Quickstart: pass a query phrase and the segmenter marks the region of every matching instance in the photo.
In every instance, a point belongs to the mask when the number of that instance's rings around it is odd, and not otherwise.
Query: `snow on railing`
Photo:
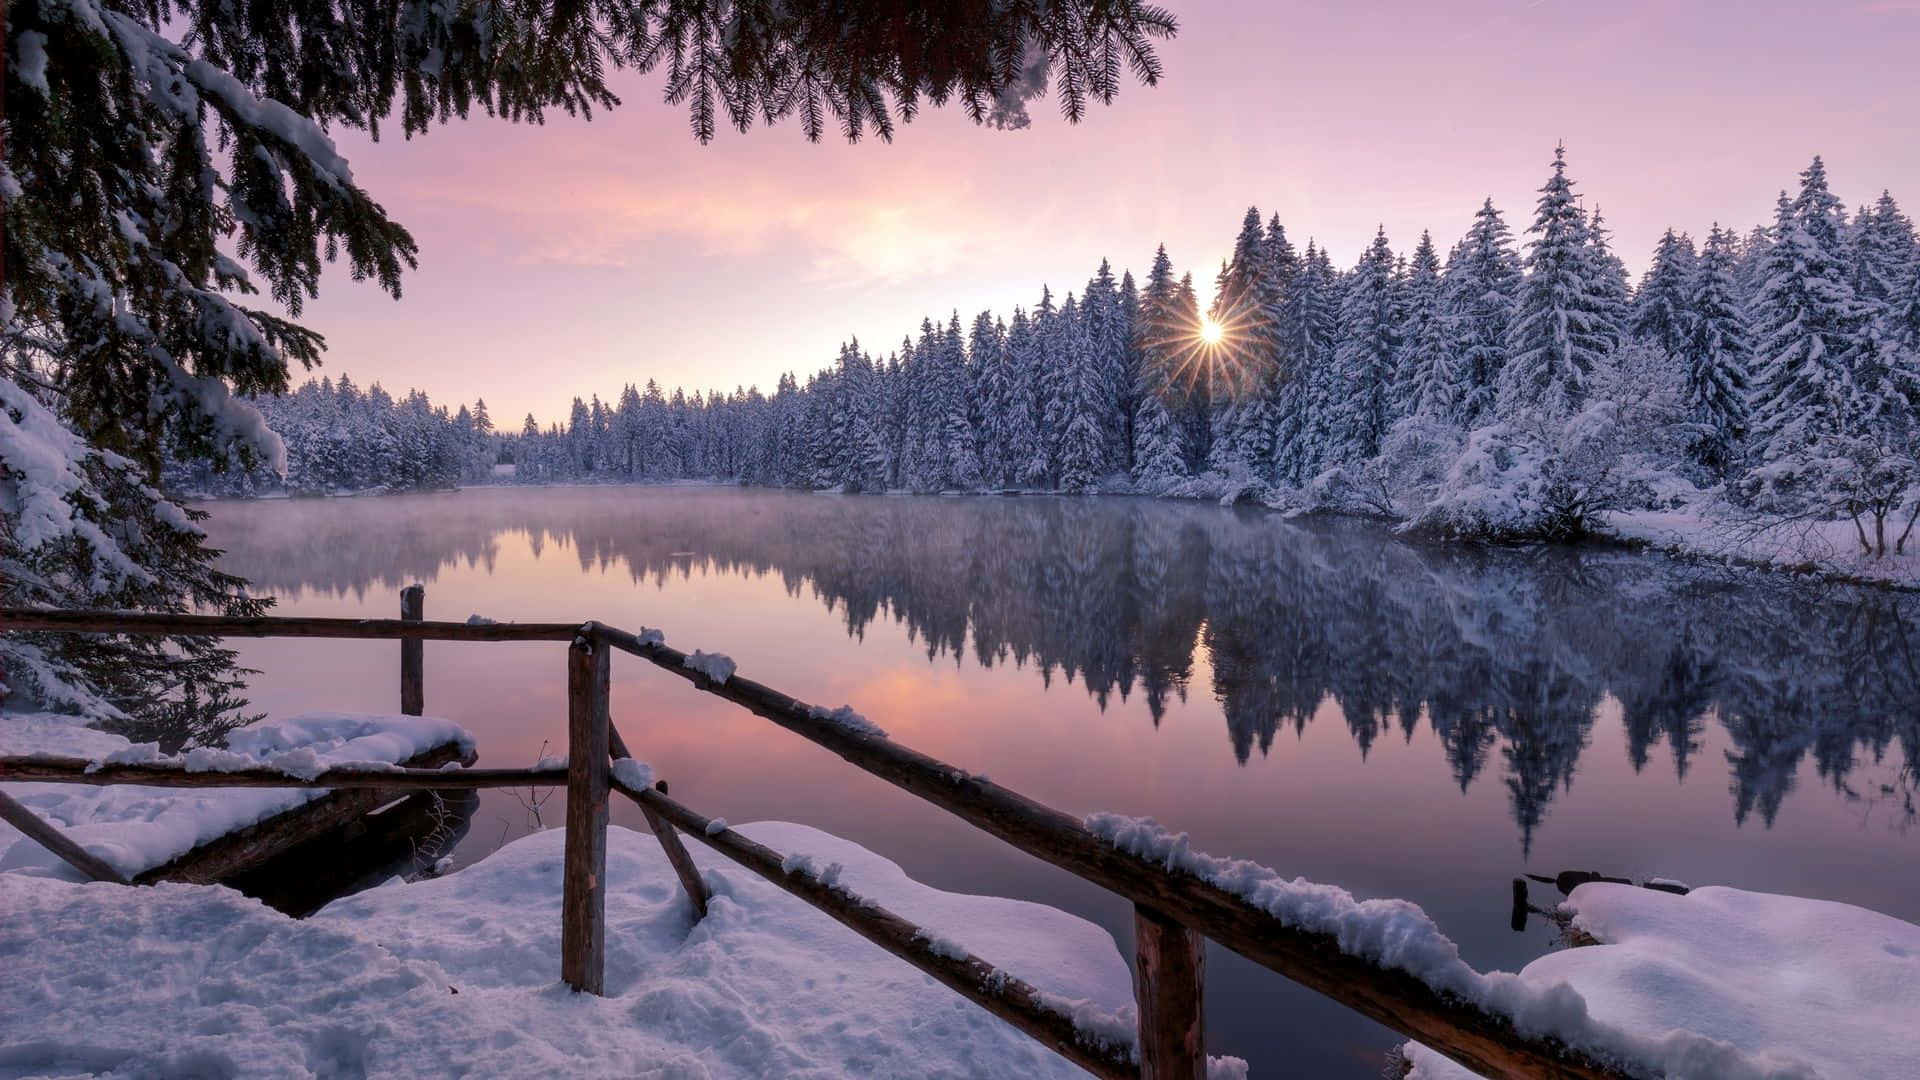
[[[1261,910],[1289,928],[1333,937],[1344,954],[1364,959],[1382,969],[1404,971],[1435,990],[1509,1021],[1518,1035],[1555,1041],[1634,1075],[1675,1077],[1708,1076],[1730,1080],[1803,1080],[1810,1075],[1803,1064],[1748,1054],[1725,1042],[1677,1028],[1655,1038],[1595,1019],[1580,993],[1564,981],[1536,986],[1509,972],[1479,972],[1461,958],[1458,947],[1417,904],[1401,899],[1358,899],[1341,887],[1284,876],[1253,861],[1212,856],[1193,849],[1188,834],[1169,831],[1151,819],[1097,812],[1085,818],[1088,831],[1146,863],[1207,882]]]

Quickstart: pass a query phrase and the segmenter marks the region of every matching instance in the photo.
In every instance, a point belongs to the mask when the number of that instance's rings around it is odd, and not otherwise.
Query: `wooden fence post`
[[[692,859],[674,826],[662,818],[643,802],[638,804],[651,830],[655,834],[689,899],[696,923],[706,916],[709,897],[707,890]],[[664,795],[670,790],[665,779],[655,782],[654,788]]]
[[[402,638],[401,643],[401,711],[403,715],[422,715],[424,709],[423,640],[416,638]],[[406,622],[420,622],[424,620],[424,586],[416,583],[401,590],[401,621]]]
[[[604,994],[604,886],[609,787],[609,650],[602,644],[583,636],[571,643],[568,656],[568,696],[569,706],[567,791],[561,943],[563,980],[575,991]]]
[[[1202,995],[1204,977],[1205,937],[1146,906],[1135,904],[1136,959],[1135,986],[1138,1014],[1140,1063],[1142,1080],[1203,1080],[1207,1076]]]

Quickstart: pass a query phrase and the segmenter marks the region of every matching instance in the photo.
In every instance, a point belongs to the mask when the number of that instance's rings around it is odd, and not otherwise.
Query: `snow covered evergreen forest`
[[[706,480],[851,492],[1019,490],[1100,491],[1227,499],[1381,515],[1440,535],[1565,538],[1588,534],[1614,510],[1688,510],[1748,520],[1852,521],[1865,554],[1883,556],[1910,543],[1920,465],[1920,242],[1890,193],[1848,214],[1818,157],[1780,199],[1774,223],[1743,233],[1714,224],[1701,241],[1669,228],[1634,288],[1598,208],[1587,209],[1558,150],[1529,227],[1519,239],[1489,199],[1444,257],[1430,233],[1397,254],[1383,230],[1344,272],[1313,239],[1297,248],[1282,222],[1250,207],[1203,315],[1190,273],[1178,274],[1162,247],[1142,283],[1104,262],[1078,294],[1044,291],[1033,308],[924,322],[882,358],[855,341],[803,382],[789,373],[768,396],[756,387],[704,395],[627,385],[614,402],[576,398],[567,422],[489,438],[485,406],[450,417],[417,394],[396,405],[376,389],[362,398],[346,379],[261,404],[290,447],[287,485],[301,491],[436,486],[488,478],[494,459],[513,461],[518,482]]]
[[[442,489],[489,480],[496,455],[492,423],[484,400],[451,414],[417,390],[397,401],[377,383],[363,391],[346,374],[337,379],[310,381],[285,396],[250,399],[270,428],[282,437],[286,450],[283,473],[269,468],[216,470],[216,464],[205,459],[170,459],[163,478],[172,491],[229,495],[254,495],[285,491],[306,494]]]

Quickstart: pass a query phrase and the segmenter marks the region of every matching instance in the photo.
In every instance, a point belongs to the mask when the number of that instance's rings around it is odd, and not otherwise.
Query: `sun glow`
[[[1217,304],[1212,312],[1193,312],[1162,324],[1166,335],[1153,344],[1164,366],[1160,373],[1169,388],[1205,394],[1203,401],[1230,401],[1249,391],[1268,389],[1274,376],[1276,358],[1253,346],[1262,338],[1251,302]]]

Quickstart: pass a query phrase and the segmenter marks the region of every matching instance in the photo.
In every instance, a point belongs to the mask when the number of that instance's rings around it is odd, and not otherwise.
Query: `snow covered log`
[[[137,876],[134,882],[175,881],[205,884],[225,883],[235,875],[259,866],[302,842],[325,835],[372,812],[395,797],[382,789],[334,789],[314,800],[220,836]],[[445,776],[438,766],[472,762],[474,751],[450,744],[437,747],[407,759],[400,765]]]
[[[308,774],[286,771],[272,766],[195,769],[191,763],[175,761],[110,764],[75,757],[32,756],[0,757],[0,783],[29,782],[104,787],[127,785],[170,788],[277,788],[400,790],[457,790],[512,787],[565,786],[565,766],[520,768],[458,768],[388,765],[378,762],[357,762]]]
[[[216,881],[253,865],[294,842],[366,812],[392,798],[356,780],[377,776],[395,786],[423,790],[456,787],[460,764],[474,759],[472,740],[465,730],[443,719],[316,713],[258,723],[228,733],[226,749],[200,748],[170,759],[152,743],[134,745],[124,738],[78,725],[73,717],[15,713],[0,721],[0,756],[0,780],[17,801],[124,877],[138,881],[167,880]],[[0,829],[0,868],[60,873],[61,867],[41,845]],[[342,787],[358,789],[327,791],[330,776]],[[395,761],[439,768],[406,768]]]

